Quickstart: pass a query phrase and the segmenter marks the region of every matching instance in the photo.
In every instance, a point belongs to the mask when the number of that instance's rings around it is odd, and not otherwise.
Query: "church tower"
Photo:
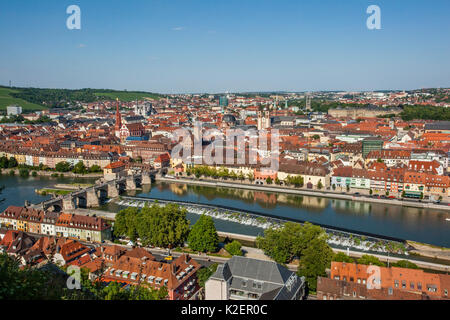
[[[263,120],[264,126],[263,124],[263,129],[267,129],[271,127],[270,115],[270,111],[269,110],[265,110],[264,115],[264,122]]]
[[[118,137],[120,137],[120,130],[122,126],[121,113],[120,115],[119,104],[119,100],[117,97],[116,114],[115,131],[115,135]]]
[[[257,114],[257,128],[258,130],[262,130],[263,128],[263,122],[262,115],[262,111],[258,111]]]

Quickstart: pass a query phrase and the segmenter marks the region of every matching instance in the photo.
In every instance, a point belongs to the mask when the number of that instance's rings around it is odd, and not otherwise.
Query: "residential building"
[[[223,265],[219,265],[215,273],[210,277],[205,286],[206,300],[298,300],[303,298],[305,290],[305,279],[296,275],[296,273],[291,271],[277,263],[272,261],[260,260],[238,256],[234,256]]]

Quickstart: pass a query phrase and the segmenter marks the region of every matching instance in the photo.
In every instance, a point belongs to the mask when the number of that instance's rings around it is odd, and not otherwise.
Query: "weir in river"
[[[170,203],[176,204],[190,212],[199,215],[206,215],[221,220],[229,221],[245,225],[255,226],[263,229],[274,228],[279,228],[285,223],[290,220],[248,211],[238,210],[224,206],[199,204],[185,201],[165,200],[143,197],[129,197],[125,196],[116,202],[120,207],[133,207],[142,208],[147,204],[157,204],[163,206]],[[385,253],[390,252],[394,254],[404,255],[408,255],[404,242],[404,240],[358,233],[347,230],[340,230],[321,225],[329,236],[328,243],[334,247],[355,249],[361,251],[377,253]],[[305,223],[298,221],[293,221],[297,223]]]

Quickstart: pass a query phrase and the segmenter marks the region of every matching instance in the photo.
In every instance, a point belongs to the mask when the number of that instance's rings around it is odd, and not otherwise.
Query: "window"
[[[246,287],[247,283],[244,279],[242,282],[242,286],[245,287]]]
[[[414,289],[414,282],[410,282],[410,289]]]
[[[389,287],[388,290],[388,294],[391,295],[393,294],[393,290],[392,287]]]
[[[448,290],[446,289],[444,289],[444,295],[447,296],[448,296]]]
[[[397,280],[395,280],[394,283],[395,288],[398,288],[399,286],[399,281]]]
[[[422,286],[421,282],[418,282],[417,284],[417,288],[418,290],[422,290]]]
[[[405,289],[406,289],[406,281],[404,280],[402,280],[402,288]]]
[[[357,280],[358,285],[359,284],[361,283],[361,279],[359,277]]]

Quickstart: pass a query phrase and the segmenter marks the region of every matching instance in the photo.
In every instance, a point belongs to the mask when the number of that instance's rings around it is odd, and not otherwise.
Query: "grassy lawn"
[[[38,193],[42,195],[47,194],[64,195],[66,195],[74,191],[65,190],[55,189],[40,189],[42,190],[38,190]]]
[[[44,107],[36,104],[30,103],[24,100],[15,98],[9,95],[9,93],[16,92],[18,92],[17,91],[7,88],[0,87],[0,111],[5,111],[7,106],[16,104],[22,107],[23,111],[33,111],[47,109]]]
[[[137,100],[142,100],[145,98],[150,98],[158,100],[162,97],[159,96],[151,93],[135,92],[130,92],[119,91],[115,92],[107,92],[105,93],[101,92],[97,92],[93,93],[97,96],[102,97],[107,97],[113,100],[117,98],[122,101],[126,101],[127,102]]]

